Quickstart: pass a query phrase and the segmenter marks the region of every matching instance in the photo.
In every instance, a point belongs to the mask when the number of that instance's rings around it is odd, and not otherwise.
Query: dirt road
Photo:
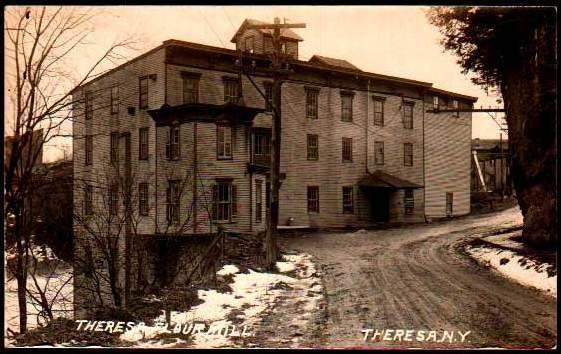
[[[519,224],[523,221],[517,208],[490,215],[469,217],[437,224],[410,226],[405,228],[347,233],[321,233],[282,238],[281,243],[284,247],[312,254],[322,271],[327,303],[327,323],[323,326],[321,340],[313,345],[335,347],[384,346],[415,347],[471,347],[552,348],[556,342],[556,299],[509,281],[482,267],[462,252],[460,244],[482,232]],[[462,344],[456,336],[452,344],[447,340],[441,343],[425,340],[404,341],[400,340],[365,340],[363,329],[392,330],[437,331],[440,338],[442,331],[469,332]],[[396,338],[390,333],[389,338]]]

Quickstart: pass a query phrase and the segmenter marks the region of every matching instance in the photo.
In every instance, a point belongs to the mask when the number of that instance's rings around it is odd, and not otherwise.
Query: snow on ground
[[[480,262],[489,265],[503,275],[516,281],[524,285],[534,287],[541,290],[550,295],[556,297],[556,292],[557,276],[549,276],[547,270],[551,265],[545,263],[539,264],[522,256],[518,255],[512,251],[494,248],[484,247],[468,247],[466,250],[470,255]]]
[[[56,295],[56,301],[52,308],[54,317],[60,317],[73,318],[73,284],[72,280],[73,272],[72,267],[62,261],[57,259],[53,252],[48,246],[43,247],[35,246],[32,249],[34,254],[39,261],[36,269],[35,276],[40,289],[44,290],[47,298],[51,302]],[[9,327],[13,332],[19,332],[19,309],[17,293],[17,282],[13,275],[9,274],[6,269],[5,278],[5,284],[4,293],[5,297],[4,312],[4,319],[6,331],[5,338]],[[44,320],[38,315],[41,310],[40,306],[28,294],[27,299],[27,323],[28,329],[33,329],[42,324]],[[27,280],[27,289],[38,297],[37,287],[30,274]],[[10,345],[14,343],[5,339],[5,344]],[[6,262],[12,254],[6,253]],[[59,294],[57,293],[62,288]]]
[[[241,320],[243,324],[236,326],[240,330],[244,325],[254,329],[259,325],[261,313],[272,306],[281,294],[287,291],[282,285],[287,285],[291,287],[291,291],[299,290],[303,293],[297,297],[301,300],[308,301],[305,308],[310,313],[315,307],[315,303],[321,295],[322,290],[319,284],[312,287],[318,278],[310,256],[300,254],[284,256],[284,262],[278,262],[277,267],[285,272],[295,270],[295,277],[282,274],[256,272],[251,270],[247,273],[239,273],[239,269],[234,265],[226,265],[216,273],[220,275],[233,274],[232,292],[222,293],[215,290],[198,290],[198,297],[204,302],[185,312],[171,312],[170,319],[172,329],[175,324],[190,325],[201,321],[207,326],[226,326],[234,324],[226,318],[234,311],[238,313],[237,318]],[[137,326],[121,335],[123,341],[135,342],[134,347],[156,347],[180,345],[185,343],[179,339],[174,343],[166,343],[161,339],[154,339],[160,334],[165,333],[166,327],[157,324],[165,322],[165,315],[163,312],[158,318],[154,319],[154,326]],[[232,337],[227,337],[221,334],[208,334],[203,332],[193,334],[193,347],[198,348],[212,348],[233,346]],[[313,296],[303,296],[309,291],[317,293]]]
[[[491,243],[501,246],[513,249],[522,249],[526,246],[522,243],[511,239],[522,235],[522,230],[517,231],[484,237],[484,240]]]

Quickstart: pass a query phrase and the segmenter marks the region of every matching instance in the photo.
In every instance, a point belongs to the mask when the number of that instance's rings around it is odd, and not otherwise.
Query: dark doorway
[[[385,189],[371,189],[366,192],[369,203],[369,215],[370,221],[375,222],[387,222],[389,219],[389,191]]]

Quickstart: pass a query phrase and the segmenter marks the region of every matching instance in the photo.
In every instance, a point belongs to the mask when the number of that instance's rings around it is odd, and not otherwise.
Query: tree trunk
[[[509,61],[513,64],[505,65],[504,79],[501,88],[505,104],[508,129],[512,179],[524,220],[523,237],[529,243],[538,247],[554,246],[557,239],[556,184],[556,129],[555,125],[556,115],[556,62],[555,55],[556,45],[555,30],[543,23],[533,28],[528,28],[526,32],[527,37],[517,49],[516,59]]]

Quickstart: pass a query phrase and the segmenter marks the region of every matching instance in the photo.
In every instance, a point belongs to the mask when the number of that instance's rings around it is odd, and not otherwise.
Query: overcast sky
[[[463,75],[452,53],[443,52],[437,28],[429,23],[425,15],[426,7],[398,6],[176,6],[117,6],[102,8],[102,14],[95,19],[89,41],[91,45],[70,58],[69,64],[76,68],[78,74],[87,69],[95,58],[100,56],[114,41],[131,36],[136,40],[134,56],[158,46],[163,40],[175,39],[234,49],[234,44],[229,40],[246,17],[270,22],[276,16],[289,22],[305,22],[308,28],[295,30],[305,39],[300,44],[300,60],[306,60],[315,54],[344,59],[365,71],[430,82],[439,88],[478,97],[477,106],[496,106],[497,97],[489,96],[479,87],[472,84],[467,76]],[[498,138],[500,133],[494,121],[486,114],[474,114],[472,137]],[[50,160],[61,155],[60,149],[46,152],[45,158]]]

